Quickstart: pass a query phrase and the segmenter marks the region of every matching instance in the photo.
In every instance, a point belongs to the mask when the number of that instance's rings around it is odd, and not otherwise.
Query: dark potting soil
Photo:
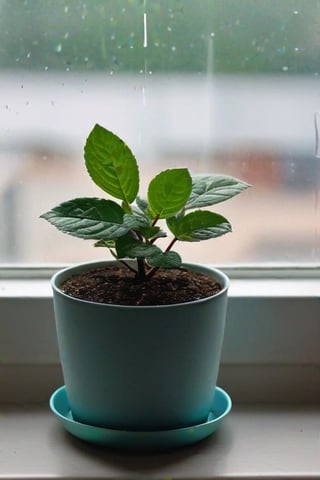
[[[135,278],[132,272],[124,267],[112,266],[102,267],[87,271],[69,278],[60,287],[63,292],[73,297],[89,301],[101,303],[123,305],[164,305],[189,302],[214,295],[221,291],[221,285],[212,278],[206,274],[191,271],[184,269],[159,269],[151,278],[144,282],[138,282]]]

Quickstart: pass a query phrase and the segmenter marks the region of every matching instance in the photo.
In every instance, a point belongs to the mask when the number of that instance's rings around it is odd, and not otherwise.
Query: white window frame
[[[320,302],[319,298],[320,290],[319,267],[283,268],[279,267],[261,268],[240,268],[221,267],[231,279],[226,331],[219,380],[219,384],[229,391],[235,402],[296,402],[311,403],[320,401]],[[3,385],[0,401],[12,402],[45,401],[56,386],[62,383],[62,379],[56,342],[50,282],[50,277],[59,267],[39,267],[25,268],[9,267],[1,269],[0,288],[0,375]]]

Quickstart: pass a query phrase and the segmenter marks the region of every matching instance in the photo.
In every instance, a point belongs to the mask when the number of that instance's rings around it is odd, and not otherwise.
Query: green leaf
[[[85,161],[88,172],[94,182],[106,192],[115,197],[122,200],[128,204],[132,203],[135,199],[139,188],[139,173],[137,163],[133,154],[127,145],[117,136],[99,125],[95,125],[88,137],[84,150]]]
[[[182,168],[180,169],[172,169],[163,171],[150,182],[148,190],[148,199],[151,210],[155,217],[166,218],[175,214],[184,207],[191,193],[192,183],[191,177],[188,169]]]
[[[160,248],[154,245],[146,244],[138,240],[133,238],[130,234],[127,234],[122,237],[117,239],[116,244],[116,250],[118,258],[144,258],[161,252]]]
[[[148,264],[151,266],[165,268],[179,268],[182,262],[181,258],[179,254],[173,251],[169,251],[171,252],[161,252],[152,256],[152,257],[147,258]]]
[[[162,231],[159,226],[152,226],[144,228],[143,229],[142,227],[140,231],[143,236],[145,239],[149,239],[154,238],[154,239],[159,238],[163,238],[167,237],[167,236],[166,232]]]
[[[111,248],[115,248],[115,241],[113,240],[105,240],[103,239],[98,241],[93,245],[96,247],[103,247],[111,249]]]
[[[140,197],[138,195],[136,198],[136,204],[137,206],[141,211],[146,213],[148,211],[149,207],[148,202]]]
[[[40,216],[47,220],[59,230],[70,235],[84,239],[105,240],[114,239],[123,235],[128,231],[127,227],[123,225],[123,219],[124,213],[120,206],[113,201],[109,200],[94,198],[78,198],[63,203]]]
[[[208,211],[204,211],[198,210],[182,217],[174,217],[167,219],[167,223],[168,227],[178,240],[193,242],[215,238],[225,234],[231,231],[231,226],[226,218],[218,214]]]
[[[128,227],[128,228],[136,231],[140,231],[143,227],[149,227],[150,225],[150,219],[143,213],[139,211],[136,211],[131,214],[125,214],[124,217],[123,221],[124,225]]]
[[[192,177],[192,191],[189,199],[185,207],[187,209],[199,208],[216,204],[227,200],[247,189],[250,185],[232,176],[218,175],[198,175]]]

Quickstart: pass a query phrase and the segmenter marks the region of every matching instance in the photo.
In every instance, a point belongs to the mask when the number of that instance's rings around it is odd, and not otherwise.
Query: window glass
[[[40,214],[63,201],[78,196],[105,196],[91,182],[85,170],[82,151],[85,139],[95,123],[99,123],[122,137],[133,150],[141,167],[141,195],[152,177],[162,169],[187,165],[195,173],[213,172],[231,174],[249,182],[253,187],[228,203],[216,205],[215,210],[227,216],[233,226],[233,233],[212,241],[192,244],[182,243],[176,247],[185,260],[226,264],[313,264],[319,260],[319,161],[317,157],[315,120],[320,109],[319,20],[320,4],[319,0],[199,0],[143,0],[0,0],[0,220],[0,263],[38,263],[69,262],[108,257],[107,252],[93,248],[93,242],[80,240],[62,234],[40,218]]]

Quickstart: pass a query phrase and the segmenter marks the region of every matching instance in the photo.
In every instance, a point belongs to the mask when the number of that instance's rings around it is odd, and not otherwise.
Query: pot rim
[[[103,265],[114,265],[120,263],[116,260],[99,260],[101,261],[81,262],[83,263],[74,264],[59,270],[51,278],[51,285],[53,292],[71,301],[74,301],[81,304],[98,306],[102,308],[110,307],[124,309],[131,309],[142,310],[158,308],[177,308],[189,305],[193,305],[207,302],[215,298],[217,298],[227,293],[229,286],[229,277],[219,269],[214,267],[209,267],[203,264],[183,262],[181,266],[191,270],[202,272],[204,272],[218,275],[217,281],[222,281],[222,287],[221,291],[211,296],[187,302],[164,305],[129,305],[109,304],[85,300],[73,297],[65,293],[59,288],[58,284],[60,284],[59,278],[66,275],[69,271],[70,276],[74,273],[81,271],[82,269],[86,270]]]

